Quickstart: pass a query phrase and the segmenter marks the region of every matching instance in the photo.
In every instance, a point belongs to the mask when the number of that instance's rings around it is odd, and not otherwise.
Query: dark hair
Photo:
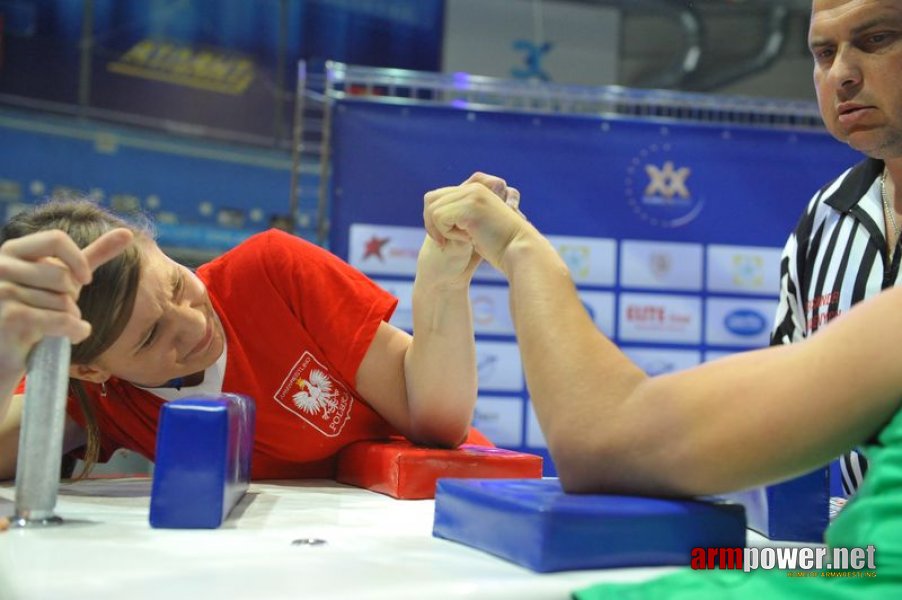
[[[77,302],[83,318],[92,325],[90,337],[72,347],[71,363],[87,365],[94,361],[116,341],[132,314],[140,278],[141,264],[141,253],[136,244],[131,244],[126,250],[94,271],[92,282],[83,287]],[[153,238],[153,230],[148,220],[142,219],[134,224],[84,199],[64,199],[47,202],[13,216],[0,231],[0,242],[46,230],[60,230],[68,234],[80,248],[84,248],[107,231],[121,227],[129,229],[138,237]],[[87,427],[87,447],[85,451],[85,466],[78,478],[86,477],[98,459],[100,450],[100,435],[92,403],[81,381],[70,379],[70,385],[78,400],[85,418]]]

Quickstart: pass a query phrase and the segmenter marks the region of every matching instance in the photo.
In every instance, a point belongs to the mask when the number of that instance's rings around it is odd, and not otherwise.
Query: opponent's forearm
[[[597,329],[584,308],[565,264],[548,241],[530,227],[526,235],[513,242],[506,250],[502,266],[510,282],[510,303],[531,399],[563,484],[570,489],[596,488],[604,483],[602,471],[605,456],[617,456],[628,448],[630,440],[618,425],[625,400],[647,376]]]
[[[896,357],[871,343],[882,331],[902,328],[899,306],[902,291],[893,291],[840,319],[809,342],[738,354],[712,364],[649,379],[594,327],[584,309],[563,263],[547,242],[535,236],[516,241],[505,254],[504,268],[511,284],[511,306],[532,400],[564,487],[571,491],[681,495],[702,495],[730,491],[794,476],[814,468],[869,436],[898,409],[899,370]]]
[[[584,309],[565,265],[552,246],[536,232],[517,240],[506,252],[503,266],[511,285],[511,307],[531,398],[564,488],[569,491],[671,495],[689,495],[720,492],[774,476],[772,461],[763,459],[762,449],[749,454],[747,440],[767,438],[758,434],[771,411],[755,391],[755,381],[776,374],[776,369],[703,369],[650,379],[596,328]],[[786,394],[774,380],[767,388],[775,398]],[[736,413],[750,407],[759,409],[747,411],[743,420],[737,420]]]
[[[414,337],[406,354],[404,364],[411,429],[418,441],[448,446],[460,443],[466,435],[471,421],[477,394],[477,381],[474,337],[468,287],[437,288],[418,278],[414,285],[413,296]]]

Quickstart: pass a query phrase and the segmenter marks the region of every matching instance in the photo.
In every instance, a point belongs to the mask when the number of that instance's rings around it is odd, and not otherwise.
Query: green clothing
[[[760,600],[772,598],[831,599],[897,599],[902,597],[902,412],[901,410],[879,434],[878,443],[865,449],[869,462],[869,469],[863,484],[825,533],[827,547],[864,548],[872,544],[876,549],[876,576],[868,577],[865,572],[850,572],[854,577],[824,576],[817,572],[808,572],[805,577],[789,576],[786,571],[693,571],[688,569],[640,584],[602,584],[574,592],[573,597],[579,600],[628,599],[698,600],[707,598],[718,599],[746,598]]]

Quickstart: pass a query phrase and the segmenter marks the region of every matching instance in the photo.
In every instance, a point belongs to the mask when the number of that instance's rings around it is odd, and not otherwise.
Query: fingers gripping
[[[81,313],[76,303],[81,287],[91,281],[93,269],[119,254],[132,241],[133,233],[123,228],[105,233],[83,250],[79,249],[73,240],[61,231],[43,231],[7,241],[0,249],[0,336],[14,352],[24,358],[32,346],[44,336],[67,336],[76,344],[90,335],[91,325],[81,319]]]
[[[426,195],[426,207],[424,215],[427,230],[441,245],[446,240],[472,242],[472,231],[494,204],[500,204],[500,199],[480,183],[469,183],[460,186],[436,190]]]

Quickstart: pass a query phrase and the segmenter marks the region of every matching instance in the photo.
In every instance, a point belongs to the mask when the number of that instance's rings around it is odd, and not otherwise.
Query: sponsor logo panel
[[[698,244],[656,242],[650,241],[625,240],[621,243],[620,264],[620,280],[622,286],[627,287],[697,291],[702,290],[702,246]]]
[[[772,320],[777,307],[777,300],[750,300],[726,298],[709,298],[706,302],[706,344],[713,345],[756,347],[768,345]]]
[[[518,397],[488,397],[480,396],[477,400],[473,421],[473,425],[489,438],[494,443],[503,447],[521,447],[523,440],[523,400]]]
[[[605,292],[600,292],[580,291],[579,295],[583,305],[597,327],[605,334],[610,337],[614,335],[615,327],[615,297],[613,293]]]
[[[364,273],[374,275],[396,275],[415,276],[418,255],[425,235],[423,227],[404,227],[355,223],[350,226],[348,262]]]
[[[413,282],[403,281],[396,281],[380,279],[373,280],[383,289],[398,299],[398,304],[389,322],[393,325],[409,332],[413,331],[412,298]]]
[[[536,448],[547,448],[547,442],[541,429],[531,401],[527,401],[527,406],[526,446]]]
[[[514,335],[514,329],[509,310],[507,288],[498,286],[484,286],[475,284],[470,287],[471,304],[473,315],[475,334],[491,334]],[[409,331],[413,329],[412,299],[413,281],[395,281],[383,279],[373,279],[379,286],[398,299],[398,304],[390,322],[397,327]]]
[[[780,283],[780,261],[782,250],[778,248],[717,245],[709,245],[707,249],[707,263],[706,286],[709,291],[733,293],[749,293],[771,295],[778,295]]]
[[[474,327],[476,334],[491,334],[514,335],[515,331],[509,310],[508,297],[508,291],[507,287],[479,285],[471,285],[470,290],[471,304],[473,316]]]
[[[512,342],[496,342],[477,340],[476,347],[476,353],[479,389],[483,391],[519,391],[523,389],[523,381],[520,352],[516,343]]]
[[[631,294],[624,293],[620,295],[619,318],[619,340],[625,341],[660,342],[682,344],[698,344],[701,340],[701,298],[671,295]]]
[[[576,284],[607,286],[613,287],[615,283],[616,255],[616,242],[611,239],[565,236],[548,236],[548,238],[569,268],[571,276]]]

